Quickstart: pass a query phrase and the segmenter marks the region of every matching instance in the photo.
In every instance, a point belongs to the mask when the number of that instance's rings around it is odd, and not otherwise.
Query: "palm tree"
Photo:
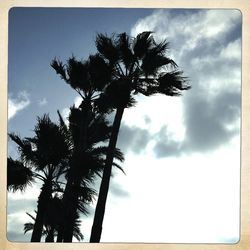
[[[131,38],[125,33],[123,33],[109,37],[103,34],[98,34],[96,40],[96,46],[99,53],[112,69],[112,73],[110,81],[101,97],[98,101],[101,108],[108,103],[108,106],[113,106],[116,112],[113,124],[113,128],[109,143],[107,156],[98,198],[91,235],[90,242],[99,242],[101,237],[102,226],[105,210],[106,201],[108,192],[114,154],[115,149],[120,126],[123,114],[125,108],[129,108],[135,104],[134,96],[138,94],[149,96],[159,93],[169,96],[179,96],[183,90],[188,90],[190,87],[187,82],[186,78],[182,76],[182,72],[177,69],[177,64],[165,55],[168,49],[168,43],[165,41],[158,43],[153,39],[152,32],[141,32],[135,39]]]
[[[109,81],[111,74],[110,67],[102,57],[98,54],[95,55],[90,55],[87,61],[79,61],[72,57],[64,65],[61,61],[54,59],[51,64],[51,65],[64,81],[72,87],[82,98],[82,102],[78,109],[71,109],[71,116],[69,117],[70,125],[69,130],[74,143],[69,172],[67,174],[67,183],[64,194],[64,202],[66,207],[65,211],[67,214],[65,223],[67,223],[64,232],[64,236],[61,236],[64,227],[59,231],[60,241],[71,242],[72,240],[72,226],[67,225],[72,225],[73,217],[77,208],[77,201],[79,197],[79,193],[77,191],[81,185],[86,186],[87,183],[93,180],[93,176],[100,173],[100,170],[102,170],[104,161],[103,156],[107,151],[107,147],[96,147],[97,144],[108,139],[112,129],[108,125],[105,119],[105,113],[97,113],[96,110],[95,103]],[[115,149],[117,159],[123,160],[122,154]]]
[[[33,138],[28,138],[22,139],[15,134],[9,134],[10,138],[18,145],[21,157],[21,162],[33,168],[34,170],[34,177],[40,179],[43,183],[39,197],[38,196],[37,214],[31,239],[32,242],[39,242],[41,238],[44,221],[44,216],[46,208],[52,196],[53,190],[60,190],[59,179],[62,175],[67,163],[67,159],[70,153],[69,146],[65,140],[64,136],[58,125],[54,124],[50,119],[48,115],[44,115],[42,118],[38,118],[38,122],[34,129],[35,135]]]
[[[106,141],[109,137],[111,132],[111,128],[108,124],[107,120],[102,116],[94,112],[94,110],[89,110],[87,120],[82,111],[82,107],[76,108],[72,106],[69,118],[69,127],[66,126],[62,118],[59,113],[61,124],[64,130],[72,144],[72,156],[70,160],[70,167],[66,174],[67,182],[63,196],[64,212],[64,217],[66,219],[62,222],[60,230],[59,230],[57,242],[71,242],[73,235],[73,222],[76,215],[77,211],[87,214],[86,205],[92,202],[95,192],[89,185],[91,185],[95,179],[95,176],[100,176],[103,169],[105,156],[108,148],[99,144]],[[79,143],[79,138],[81,137],[83,120],[85,121],[86,127],[85,147]],[[117,149],[115,149],[115,158],[120,161],[124,160],[122,153]],[[116,166],[122,170],[120,166],[116,163],[114,163]]]

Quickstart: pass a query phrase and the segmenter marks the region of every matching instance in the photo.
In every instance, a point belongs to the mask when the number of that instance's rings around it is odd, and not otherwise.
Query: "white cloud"
[[[239,128],[240,101],[241,85],[241,38],[239,33],[241,20],[241,15],[239,11],[235,10],[203,10],[197,11],[179,10],[175,11],[171,10],[157,10],[151,15],[138,21],[133,27],[131,31],[132,36],[146,30],[150,30],[154,32],[154,36],[157,40],[161,40],[165,39],[170,42],[170,57],[174,58],[177,63],[184,72],[185,76],[188,76],[192,89],[184,93],[184,97],[176,98],[156,97],[138,104],[138,107],[133,109],[133,112],[124,114],[125,122],[128,124],[137,122],[141,119],[143,114],[152,117],[150,126],[156,125],[158,128],[166,124],[168,125],[168,132],[175,137],[174,144],[179,141],[189,141],[189,145],[185,145],[194,151],[193,145],[197,144],[197,149],[207,140],[212,143],[209,149],[218,147],[218,142],[227,143],[221,139],[231,138],[231,136],[225,128]],[[219,135],[218,141],[213,135]],[[224,119],[226,115],[228,119]]]
[[[124,168],[127,176],[119,175],[115,177],[116,181],[126,190],[130,193],[130,197],[122,200],[121,199],[117,205],[110,197],[107,204],[102,240],[106,242],[166,242],[171,243],[196,242],[218,242],[222,239],[236,238],[239,233],[239,185],[240,177],[239,164],[240,154],[238,150],[239,144],[237,144],[225,149],[214,154],[199,154],[183,156],[177,158],[173,157],[156,161],[150,154],[141,155],[136,157],[132,154],[126,155],[126,160]],[[223,160],[221,155],[228,155]],[[133,221],[133,227],[131,227],[131,221]],[[220,164],[215,164],[215,162],[220,162]]]
[[[146,30],[154,31],[158,39],[166,39],[170,41],[171,49],[178,49],[178,54],[182,55],[182,52],[198,47],[201,42],[205,41],[206,43],[214,40],[219,43],[223,42],[225,38],[225,34],[227,34],[233,30],[241,20],[241,16],[239,11],[235,10],[202,10],[193,12],[186,10],[158,10],[153,12],[153,14],[143,19],[141,19],[135,24],[131,30],[131,35],[135,37],[139,33]]]
[[[48,103],[46,98],[45,97],[43,98],[38,101],[38,105],[40,106],[44,106]]]
[[[69,124],[68,117],[69,117],[70,109],[68,108],[64,108],[61,112],[62,118],[63,116],[64,122],[68,125]]]
[[[29,95],[26,91],[23,91],[19,92],[16,98],[12,98],[11,94],[10,97],[8,99],[8,119],[10,119],[14,117],[20,111],[26,108],[30,103]]]
[[[69,124],[68,118],[70,113],[70,109],[68,108],[64,108],[62,111],[62,116],[64,120],[67,125]],[[74,100],[74,105],[75,107],[79,107],[80,103],[81,105],[82,99],[80,96],[76,96]]]
[[[238,39],[237,40],[230,42],[226,47],[221,50],[220,56],[225,59],[230,60],[238,60],[236,61],[241,62],[241,41],[242,40]]]
[[[185,128],[183,125],[183,115],[182,117],[183,103],[181,98],[175,97],[168,97],[161,95],[158,95],[150,97],[143,97],[137,98],[138,102],[135,107],[125,110],[124,114],[123,121],[127,126],[136,126],[142,128],[147,129],[153,134],[158,133],[163,125],[166,124],[168,125],[168,130],[176,140],[183,140],[185,135]],[[149,118],[151,122],[145,122],[145,117]]]

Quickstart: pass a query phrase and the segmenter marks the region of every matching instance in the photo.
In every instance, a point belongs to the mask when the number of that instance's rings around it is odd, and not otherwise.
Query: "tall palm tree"
[[[90,242],[99,242],[101,237],[102,226],[105,210],[106,201],[108,192],[115,147],[123,114],[125,108],[129,108],[135,104],[134,96],[138,94],[149,96],[159,93],[169,96],[179,96],[183,90],[187,90],[191,87],[187,82],[186,78],[182,76],[182,72],[177,69],[177,64],[166,55],[168,48],[168,43],[165,41],[158,43],[153,39],[152,32],[141,32],[134,39],[123,33],[109,37],[103,34],[98,34],[96,40],[96,46],[99,53],[112,69],[110,81],[101,97],[98,101],[101,108],[109,106],[113,107],[116,111],[113,124],[113,128],[109,143],[107,156],[98,198],[91,235]]]
[[[95,180],[95,176],[100,175],[103,169],[105,156],[108,148],[99,144],[106,141],[109,137],[111,132],[111,128],[105,118],[94,112],[94,110],[89,110],[87,121],[82,111],[82,107],[76,108],[72,106],[69,118],[69,128],[64,123],[62,117],[60,117],[61,125],[64,129],[68,137],[72,144],[72,156],[69,163],[69,169],[66,174],[67,182],[63,197],[64,210],[65,216],[64,214],[65,219],[62,224],[58,234],[57,242],[71,242],[73,235],[73,222],[76,215],[77,211],[87,214],[86,204],[92,202],[95,191],[91,189],[89,185]],[[80,144],[79,138],[81,137],[83,120],[81,119],[85,119],[86,129],[85,145]],[[115,158],[123,162],[123,154],[117,149],[115,149]],[[121,167],[116,163],[114,164],[121,169]]]
[[[21,157],[21,162],[33,167],[34,176],[43,182],[37,204],[37,213],[31,240],[33,242],[39,242],[41,238],[44,221],[44,217],[45,211],[52,197],[53,189],[61,189],[58,181],[62,174],[67,164],[67,159],[70,152],[69,147],[59,126],[53,123],[50,119],[48,115],[45,115],[41,118],[39,118],[34,130],[35,137],[22,139],[15,134],[9,134],[10,138],[18,145]]]
[[[89,178],[93,181],[93,175],[98,174],[103,167],[103,154],[108,150],[104,147],[96,147],[95,145],[108,139],[111,131],[110,127],[105,119],[105,114],[96,112],[95,102],[103,91],[110,79],[111,74],[110,67],[104,59],[98,54],[94,55],[90,55],[87,61],[79,61],[72,57],[64,65],[61,61],[54,59],[51,64],[51,65],[64,81],[72,87],[82,98],[82,103],[78,109],[71,109],[70,126],[69,130],[72,134],[74,144],[74,148],[70,165],[70,169],[67,175],[67,183],[64,194],[64,201],[67,205],[65,211],[69,213],[65,216],[67,219],[63,237],[61,236],[61,232],[63,229],[59,231],[60,241],[63,239],[63,241],[68,242],[72,241],[72,226],[67,225],[72,225],[73,217],[77,208],[77,202],[79,194],[75,191],[71,191],[79,189],[80,185],[84,185],[89,182]],[[118,159],[123,160],[121,153],[115,150]]]

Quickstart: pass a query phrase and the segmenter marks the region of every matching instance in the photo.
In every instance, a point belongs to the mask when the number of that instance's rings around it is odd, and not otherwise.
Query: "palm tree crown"
[[[129,37],[126,33],[122,33],[115,36],[109,37],[103,34],[97,34],[96,43],[97,50],[111,68],[111,77],[103,95],[103,101],[100,106],[105,104],[113,105],[114,108],[123,107],[131,107],[135,102],[133,96],[139,93],[148,96],[153,95],[158,93],[170,96],[179,96],[183,90],[187,90],[191,87],[187,82],[187,78],[182,76],[182,71],[177,70],[177,65],[173,60],[166,56],[169,46],[168,42],[164,41],[157,44],[152,35],[152,32],[142,32],[135,38]]]

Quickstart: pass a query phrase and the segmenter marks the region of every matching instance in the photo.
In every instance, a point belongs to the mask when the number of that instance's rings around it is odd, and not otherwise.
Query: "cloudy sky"
[[[49,65],[55,56],[64,61],[73,54],[80,60],[95,52],[94,41],[97,32],[113,33],[126,32],[133,36],[143,31],[153,31],[156,40],[167,39],[170,43],[169,54],[189,78],[192,89],[185,92],[182,97],[155,96],[148,98],[138,96],[136,106],[125,111],[118,141],[118,145],[125,154],[126,159],[123,165],[126,175],[115,169],[110,189],[103,228],[102,242],[155,242],[178,243],[234,243],[239,240],[240,150],[241,76],[241,14],[238,10],[128,9],[83,9],[13,8],[9,14],[9,33],[8,130],[24,136],[31,136],[37,116],[48,112],[53,121],[57,121],[57,108],[66,116],[68,107],[80,101],[75,92],[60,79]],[[23,235],[23,223],[28,222],[29,218],[24,211],[31,212],[36,208],[36,199],[39,193],[39,182],[24,193],[9,193],[8,206],[8,238],[12,241],[30,241],[30,234]],[[83,218],[82,229],[86,241],[88,241],[92,223],[94,208],[94,203],[88,218]],[[9,143],[9,155],[17,157],[15,145]]]

